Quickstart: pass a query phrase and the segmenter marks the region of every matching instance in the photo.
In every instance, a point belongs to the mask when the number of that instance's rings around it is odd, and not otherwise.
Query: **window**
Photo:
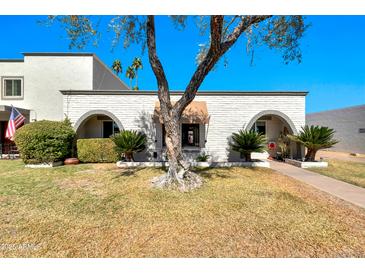
[[[103,121],[103,138],[109,138],[111,136],[120,132],[118,125],[113,121]]]
[[[23,96],[23,79],[21,78],[3,78],[3,98],[22,98]]]
[[[264,136],[266,133],[266,122],[264,121],[256,121],[251,129],[252,130],[257,131],[255,132],[262,133]]]
[[[199,124],[182,124],[182,146],[192,146],[199,147]]]
[[[359,128],[359,133],[365,133],[365,128]]]
[[[182,124],[181,131],[181,141],[182,147],[192,146],[195,147],[200,147],[200,145],[199,124]],[[162,144],[165,148],[166,144],[165,140],[166,132],[164,125],[162,125]]]

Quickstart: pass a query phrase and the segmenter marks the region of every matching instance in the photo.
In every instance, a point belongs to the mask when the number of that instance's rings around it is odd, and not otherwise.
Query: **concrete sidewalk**
[[[283,174],[308,184],[316,188],[326,192],[353,204],[365,208],[365,188],[358,187],[348,183],[325,176],[303,169],[284,163],[275,161],[271,161],[270,164],[272,169],[277,171]]]

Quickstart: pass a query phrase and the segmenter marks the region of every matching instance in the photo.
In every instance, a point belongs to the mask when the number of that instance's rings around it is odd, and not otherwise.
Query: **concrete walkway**
[[[325,176],[303,169],[285,163],[274,161],[270,161],[271,168],[283,174],[308,184],[318,189],[333,195],[346,201],[354,204],[363,208],[365,208],[365,188],[358,187],[348,183]]]

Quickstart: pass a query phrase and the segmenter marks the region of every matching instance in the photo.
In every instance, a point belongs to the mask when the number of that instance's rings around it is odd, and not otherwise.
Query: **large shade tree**
[[[213,16],[197,16],[195,22],[202,35],[207,38],[205,43],[201,44],[197,59],[197,66],[180,99],[172,103],[170,89],[164,68],[158,54],[156,44],[156,35],[155,16],[150,16],[117,16],[112,18],[109,24],[108,30],[114,32],[113,47],[121,41],[126,49],[132,44],[140,44],[143,48],[147,47],[149,61],[157,81],[158,97],[160,104],[160,114],[166,130],[165,140],[169,165],[167,173],[153,181],[154,185],[161,187],[167,187],[176,186],[179,190],[186,191],[198,187],[202,184],[202,178],[190,170],[189,162],[184,159],[180,141],[180,121],[183,111],[194,99],[204,79],[217,63],[242,36],[246,36],[242,40],[251,52],[258,46],[265,45],[272,49],[281,51],[285,64],[294,60],[301,61],[301,54],[299,42],[305,31],[306,25],[302,16],[272,16],[268,15],[226,16],[217,15]],[[65,30],[70,40],[70,47],[82,48],[90,42],[99,37],[101,31],[96,28],[97,22],[93,22],[93,18],[86,16],[49,16],[48,22],[53,23],[58,22]],[[177,29],[184,29],[188,20],[188,16],[170,16],[172,22]]]

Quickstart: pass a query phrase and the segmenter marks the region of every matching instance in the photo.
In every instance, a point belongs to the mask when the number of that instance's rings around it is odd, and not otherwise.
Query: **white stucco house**
[[[0,143],[6,142],[4,135],[12,104],[25,115],[27,123],[39,120],[62,120],[67,116],[71,120],[79,138],[107,138],[115,132],[125,129],[143,130],[148,136],[148,150],[137,155],[136,159],[159,160],[164,159],[164,129],[159,117],[159,105],[156,91],[132,91],[93,53],[23,53],[24,59],[0,59],[1,94],[0,105]],[[265,134],[269,142],[276,142],[281,133],[297,133],[305,123],[305,99],[308,92],[298,91],[199,91],[195,99],[184,112],[181,128],[181,144],[188,158],[204,152],[208,153],[216,161],[237,161],[241,156],[228,150],[228,139],[232,133],[242,129],[254,129]],[[293,145],[291,150],[293,157],[301,157],[302,149]],[[176,101],[183,92],[173,91],[172,100]],[[273,150],[268,152],[274,156],[277,151]]]

